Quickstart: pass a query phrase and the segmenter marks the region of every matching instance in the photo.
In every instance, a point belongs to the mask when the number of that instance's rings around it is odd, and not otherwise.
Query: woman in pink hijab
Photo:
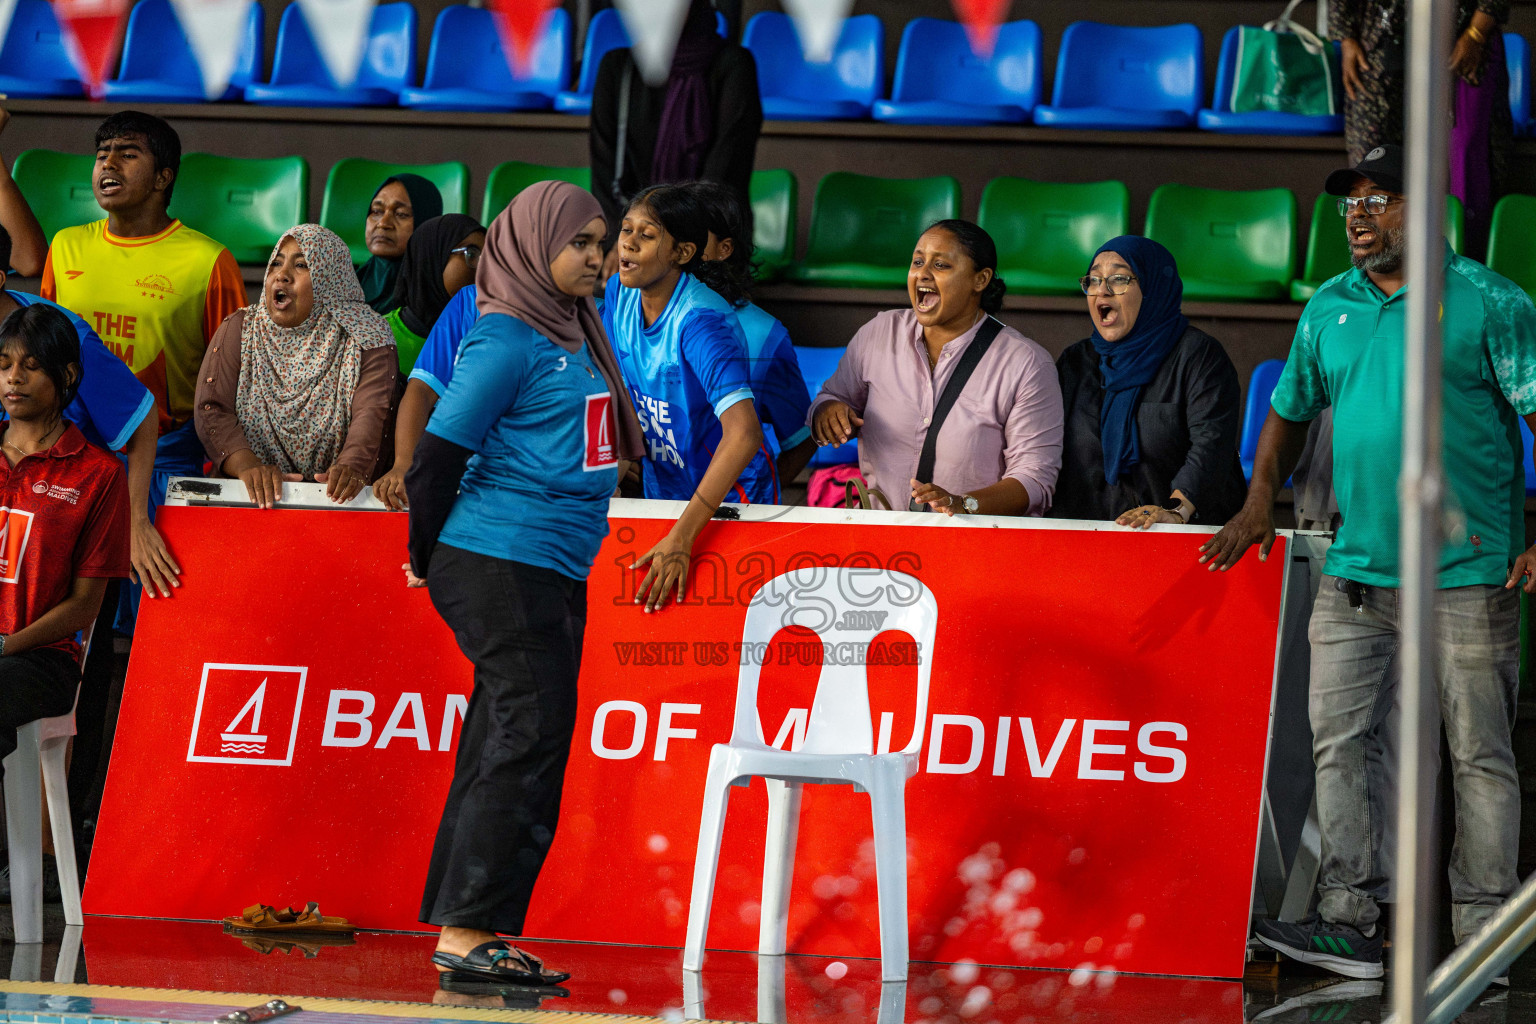
[[[557,826],[562,783],[576,718],[578,670],[586,616],[586,578],[607,528],[607,507],[624,461],[642,456],[641,431],[591,296],[601,264],[605,223],[596,199],[568,182],[541,182],[523,191],[491,225],[477,270],[479,320],[462,345],[451,384],[433,411],[408,473],[410,566],[474,667],[474,684],[460,736],[455,770],[428,871],[420,919],[443,929],[433,959],[445,988],[498,991],[521,985],[553,995],[568,973],[544,970],[540,960],[500,938],[521,933],[533,888]]]

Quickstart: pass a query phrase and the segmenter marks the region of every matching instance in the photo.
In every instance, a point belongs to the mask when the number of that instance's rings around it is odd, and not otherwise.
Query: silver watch
[[[962,497],[962,506],[966,514],[976,514],[979,509],[979,501],[974,496],[967,494]],[[0,647],[0,651],[3,651],[3,647]]]

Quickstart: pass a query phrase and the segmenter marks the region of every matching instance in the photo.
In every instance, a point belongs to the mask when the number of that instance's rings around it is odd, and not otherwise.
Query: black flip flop
[[[570,993],[567,989],[554,985],[531,985],[511,983],[506,981],[489,981],[479,976],[466,975],[460,972],[449,971],[440,973],[440,988],[446,991],[468,996],[501,996],[508,1008],[538,1008],[544,1000],[554,998],[568,998]]]
[[[477,980],[484,982],[519,985],[555,985],[571,977],[569,972],[546,972],[540,959],[501,940],[479,944],[463,957],[437,950],[431,956],[431,962],[458,975],[460,981]]]

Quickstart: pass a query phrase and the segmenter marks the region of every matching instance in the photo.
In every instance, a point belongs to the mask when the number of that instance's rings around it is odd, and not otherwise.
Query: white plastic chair
[[[76,734],[74,706],[67,714],[33,721],[17,729],[17,749],[3,759],[5,804],[14,932],[16,944],[43,942],[43,908],[42,793],[46,794],[66,925],[84,925],[67,784],[66,755],[68,740]],[[92,629],[88,628],[83,635],[81,666],[89,649]]]
[[[904,786],[917,771],[925,726],[937,608],[929,589],[912,576],[890,570],[813,567],[781,575],[767,582],[751,600],[743,627],[744,651],[761,650],[783,626],[809,627],[826,643],[855,644],[864,651],[878,634],[888,631],[906,632],[919,646],[914,727],[904,750],[877,754],[863,659],[825,657],[800,750],[786,751],[767,745],[756,713],[761,660],[746,653],[741,666],[731,742],[713,746],[706,783],[685,944],[684,969],[696,971],[701,968],[730,785],[747,786],[752,776],[766,779],[769,801],[758,953],[781,956],[786,950],[788,904],[803,783],[849,784],[871,795],[883,980],[898,981],[907,978],[908,932]]]

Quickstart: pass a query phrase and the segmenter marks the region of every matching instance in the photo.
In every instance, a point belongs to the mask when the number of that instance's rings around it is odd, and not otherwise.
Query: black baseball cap
[[[1403,194],[1404,160],[1403,151],[1400,146],[1388,144],[1370,150],[1355,167],[1336,170],[1329,175],[1325,183],[1325,191],[1330,195],[1345,196],[1364,177],[1389,191]]]

